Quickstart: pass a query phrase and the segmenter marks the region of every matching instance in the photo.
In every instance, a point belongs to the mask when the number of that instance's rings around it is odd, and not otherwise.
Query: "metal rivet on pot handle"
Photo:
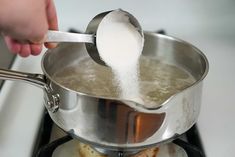
[[[60,102],[59,95],[60,94],[55,94],[54,96],[53,94],[49,96],[52,98],[48,100],[46,104],[47,109],[51,112],[54,113],[57,111],[58,111]]]

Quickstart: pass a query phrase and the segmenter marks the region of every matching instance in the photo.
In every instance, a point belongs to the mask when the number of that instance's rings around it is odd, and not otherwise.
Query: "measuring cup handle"
[[[71,33],[58,31],[49,30],[47,33],[47,38],[45,42],[72,42],[89,43],[94,43],[94,35],[90,34]]]

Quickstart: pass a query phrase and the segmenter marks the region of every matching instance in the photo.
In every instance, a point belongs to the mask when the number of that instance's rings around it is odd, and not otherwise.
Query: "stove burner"
[[[103,149],[97,150],[100,152],[95,151],[91,146],[84,144],[83,144],[67,135],[50,143],[46,145],[41,148],[37,155],[37,157],[62,157],[66,156],[71,157],[90,157],[94,156],[107,157],[105,156],[114,157],[128,157],[128,156],[132,157],[149,156],[164,157],[168,156],[175,157],[205,157],[201,151],[199,149],[192,145],[180,139],[175,140],[174,143],[177,143],[177,145],[172,143],[162,145],[159,147],[148,148],[139,152],[133,152],[119,151],[115,152],[113,151],[107,152],[107,150],[101,150]],[[131,153],[136,153],[134,154]]]
[[[100,148],[93,147],[95,150],[105,155],[108,155],[110,157],[126,157],[137,154],[138,153],[140,152],[138,151],[121,151],[123,150],[118,151],[114,151]]]
[[[99,153],[101,157],[103,156],[114,157],[126,157],[130,156],[136,157],[141,156],[147,154],[147,151],[150,150],[149,152],[153,151],[154,156],[161,157],[169,156],[170,155],[166,153],[171,153],[169,154],[174,156],[172,157],[204,157],[206,156],[202,154],[204,153],[196,147],[180,139],[177,139],[172,142],[176,144],[171,144],[173,143],[163,145],[158,148],[149,148],[145,150],[138,152],[115,151],[111,151],[103,149],[99,149],[95,148],[96,149],[88,149],[92,147],[84,144],[85,148],[89,147],[87,150],[94,153],[93,151],[97,151],[98,155]],[[81,150],[78,150],[78,148],[77,144],[78,144],[77,140],[72,140],[72,138],[68,135],[67,135],[48,144],[42,147],[39,151],[37,155],[37,157],[57,157],[68,156],[68,154],[66,154],[66,152],[70,154],[75,157],[75,156],[79,157],[79,155],[84,156],[82,155],[81,154]],[[64,154],[60,155],[62,151]],[[70,149],[65,149],[68,148]],[[78,155],[73,155],[76,154]]]

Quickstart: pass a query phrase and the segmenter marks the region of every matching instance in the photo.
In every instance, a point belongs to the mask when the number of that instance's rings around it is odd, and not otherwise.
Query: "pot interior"
[[[208,71],[208,63],[206,57],[195,47],[183,41],[163,35],[151,33],[145,33],[145,42],[143,51],[140,60],[139,69],[140,99],[132,99],[127,96],[125,97],[120,97],[120,89],[113,73],[110,67],[100,65],[96,63],[89,57],[84,44],[78,43],[62,43],[56,48],[48,51],[43,58],[42,65],[44,72],[51,80],[65,88],[92,97],[99,97],[107,99],[128,100],[144,105],[150,108],[154,108],[159,106],[172,96],[200,81],[205,77]]]

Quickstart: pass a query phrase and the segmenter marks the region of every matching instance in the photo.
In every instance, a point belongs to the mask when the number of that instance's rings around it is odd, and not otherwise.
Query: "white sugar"
[[[138,100],[139,98],[138,70],[139,68],[138,62],[143,48],[144,39],[138,31],[130,22],[128,16],[125,15],[125,12],[113,11],[106,16],[99,25],[97,32],[97,37],[96,39],[97,47],[100,56],[107,65],[111,67],[114,73],[117,82],[118,82],[121,92],[121,97],[125,99],[132,100]]]

